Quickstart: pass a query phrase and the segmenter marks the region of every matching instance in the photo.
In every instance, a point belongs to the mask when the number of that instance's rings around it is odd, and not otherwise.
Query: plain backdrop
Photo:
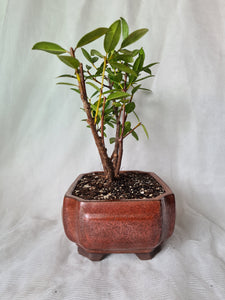
[[[224,299],[225,289],[225,138],[225,9],[224,0],[79,0],[19,0],[0,0],[0,7],[0,144],[0,206],[0,299],[80,299],[188,299]],[[100,262],[94,263],[77,254],[76,246],[65,237],[61,220],[61,209],[64,193],[75,178],[81,173],[101,169],[100,160],[90,132],[81,120],[84,116],[79,95],[72,92],[68,87],[56,85],[58,75],[71,72],[70,68],[60,62],[55,56],[42,52],[30,50],[37,41],[54,41],[69,50],[86,33],[97,27],[109,26],[120,17],[124,17],[129,23],[130,31],[146,27],[150,30],[133,48],[144,47],[147,63],[160,62],[153,70],[155,77],[145,82],[145,87],[153,89],[152,95],[141,92],[136,96],[137,111],[149,132],[150,139],[139,129],[140,142],[130,137],[126,140],[122,169],[154,171],[171,187],[176,197],[177,218],[174,234],[166,243],[162,251],[152,261],[140,261],[134,254],[113,254]],[[95,42],[94,47],[102,47],[100,40]]]

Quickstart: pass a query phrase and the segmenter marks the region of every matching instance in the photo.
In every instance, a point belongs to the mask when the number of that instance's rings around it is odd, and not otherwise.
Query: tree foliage
[[[75,80],[75,83],[59,82],[58,84],[74,85],[75,87],[71,89],[80,94],[84,105],[84,111],[86,112],[88,125],[91,129],[101,158],[106,176],[111,179],[119,174],[123,151],[123,141],[129,135],[138,140],[137,127],[142,127],[147,137],[149,136],[146,128],[140,120],[135,111],[136,105],[134,101],[134,95],[140,90],[151,91],[142,87],[142,82],[148,78],[153,77],[151,69],[157,63],[145,64],[145,53],[143,48],[131,50],[127,48],[145,35],[149,30],[145,28],[139,29],[129,33],[129,28],[125,18],[121,18],[113,23],[109,28],[103,27],[98,28],[84,35],[78,42],[75,48],[70,47],[70,50],[66,50],[57,44],[48,42],[42,42],[36,43],[33,47],[34,50],[41,50],[58,56],[61,61],[74,70],[74,74],[66,74],[59,76]],[[113,154],[109,156],[105,147],[105,140],[108,126],[116,129],[114,135],[109,137],[109,142],[114,145]],[[102,37],[105,54],[96,49],[89,51],[83,47],[92,42]],[[128,118],[130,114],[135,114],[138,123],[132,125]],[[76,58],[76,51],[81,51],[84,60],[80,61]],[[87,85],[91,87],[91,92],[87,91]],[[111,168],[111,176],[107,170]]]

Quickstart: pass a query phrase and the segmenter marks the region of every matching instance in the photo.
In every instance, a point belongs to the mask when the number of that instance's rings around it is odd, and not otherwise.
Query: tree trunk
[[[106,178],[111,182],[114,178],[114,169],[113,164],[107,153],[107,150],[104,145],[104,140],[99,136],[97,132],[95,123],[93,118],[91,114],[91,110],[90,105],[87,98],[85,82],[83,72],[83,67],[81,63],[80,66],[80,74],[76,74],[80,80],[78,79],[80,92],[81,94],[81,99],[83,103],[83,106],[87,116],[87,122],[90,126],[97,148],[99,153]]]

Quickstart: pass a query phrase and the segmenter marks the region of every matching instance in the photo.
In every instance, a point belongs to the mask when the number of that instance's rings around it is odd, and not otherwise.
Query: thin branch
[[[105,71],[107,62],[107,58],[105,55],[104,60],[104,62],[102,74],[102,79],[100,91],[99,97],[96,110],[95,121],[94,120],[95,124],[96,124],[98,112],[100,103],[103,90],[104,78]]]
[[[116,116],[116,130],[115,143],[114,150],[112,154],[111,159],[113,162],[114,168],[116,167],[118,158],[119,141],[120,135],[120,127],[121,123],[120,121],[122,109],[122,106],[119,113],[118,112],[118,108],[116,107],[114,107],[114,112]]]
[[[92,77],[95,82],[101,85],[101,82],[99,81],[94,77]],[[110,86],[103,84],[104,87],[111,89]],[[89,70],[87,71],[90,76],[93,76],[90,72]]]
[[[122,111],[123,116],[122,121],[122,125],[120,139],[118,140],[122,140],[123,138],[124,131],[126,118],[127,118],[127,115],[125,111],[125,104],[123,104]]]
[[[127,73],[125,73],[124,82],[124,92],[128,91],[127,90]]]
[[[75,57],[75,51],[71,46],[70,48],[70,55],[73,57]]]
[[[121,132],[119,140],[119,141],[118,158],[115,170],[115,176],[118,177],[119,175],[120,168],[121,166],[123,151],[123,137],[125,125],[125,123],[127,116],[125,110],[125,104],[123,104],[122,119],[122,123]]]
[[[107,151],[101,138],[98,134],[94,120],[92,116],[91,111],[90,103],[89,103],[86,91],[85,78],[84,80],[83,66],[81,62],[80,65],[79,70],[77,69],[75,70],[75,74],[76,74],[79,86],[81,99],[83,103],[83,106],[87,116],[87,122],[90,126],[91,131],[95,141],[101,160],[106,178],[111,182],[114,178],[114,170],[112,162],[108,156]],[[73,48],[70,48],[70,53],[73,58],[74,56],[74,52]]]
[[[132,102],[133,97],[133,93],[130,98],[129,102]]]
[[[106,97],[104,97],[103,100],[102,114],[101,117],[101,136],[103,144],[105,144],[104,141],[104,117],[105,109]]]
[[[139,123],[125,135],[124,134],[123,140],[125,138],[130,134],[141,125],[143,124],[141,122]]]
[[[98,135],[95,123],[93,118],[92,118],[90,106],[86,93],[85,80],[84,82],[83,67],[81,63],[80,65],[80,82],[81,86],[80,87],[82,91],[81,94],[82,99],[84,106],[84,108],[88,118],[88,123],[90,126],[95,142],[99,152],[103,167],[106,177],[107,178],[111,181],[113,180],[114,176],[114,172],[113,165],[110,159],[107,154],[107,150],[105,147],[104,143],[99,135]]]

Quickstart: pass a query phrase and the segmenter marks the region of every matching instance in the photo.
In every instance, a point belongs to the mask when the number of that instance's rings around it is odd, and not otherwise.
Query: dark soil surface
[[[101,200],[136,199],[144,199],[153,198],[165,192],[161,185],[151,176],[146,173],[126,172],[128,173],[122,173],[116,180],[109,184],[107,182],[102,174],[94,173],[88,174],[82,177],[78,182],[72,194],[86,200]]]

